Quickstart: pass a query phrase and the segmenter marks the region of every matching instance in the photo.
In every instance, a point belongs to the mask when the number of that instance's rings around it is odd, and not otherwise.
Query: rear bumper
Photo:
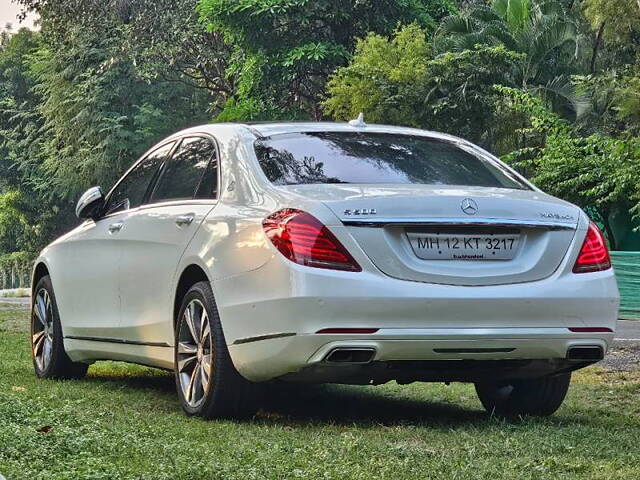
[[[329,361],[328,356],[336,350],[364,350],[373,352],[369,363],[418,361],[433,362],[434,366],[443,361],[496,361],[523,360],[566,360],[569,349],[575,347],[599,347],[605,354],[614,334],[575,334],[563,329],[487,329],[412,330],[384,329],[373,335],[339,335],[303,334],[287,337],[230,345],[230,352],[236,366],[245,377],[254,381],[262,381],[285,375],[291,380],[295,380],[298,372],[300,380],[333,381],[334,375],[346,373],[344,369],[349,363],[340,364]],[[567,367],[563,362],[556,362],[547,373]],[[430,374],[444,381],[461,380],[461,374],[454,379],[432,373]],[[568,364],[584,366],[592,362],[568,362]],[[312,376],[307,368],[313,366],[319,367]]]
[[[253,381],[263,381],[309,371],[309,367],[322,366],[328,353],[336,348],[349,347],[374,349],[373,363],[405,361],[472,361],[554,360],[557,365],[553,369],[567,368],[556,361],[566,359],[568,348],[575,346],[598,346],[605,353],[613,339],[619,300],[613,270],[588,274],[556,274],[539,282],[481,287],[448,286],[398,280],[373,272],[350,273],[301,267],[276,256],[262,268],[245,274],[216,281],[214,287],[224,331],[233,362],[242,375]],[[315,333],[326,328],[377,328],[376,333],[339,335]],[[611,329],[611,333],[573,333],[568,327],[595,327]]]

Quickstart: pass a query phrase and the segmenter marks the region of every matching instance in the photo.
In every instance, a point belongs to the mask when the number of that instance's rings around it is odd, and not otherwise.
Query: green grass
[[[505,421],[485,416],[471,386],[455,384],[449,387],[434,384],[388,385],[376,387],[294,386],[277,391],[253,421],[205,421],[187,417],[180,411],[171,374],[151,369],[103,361],[91,367],[86,380],[63,382],[37,380],[32,374],[25,311],[0,311],[0,473],[10,479],[204,479],[299,478],[484,479],[640,478],[640,372],[615,374],[592,367],[576,374],[567,401],[553,418]]]

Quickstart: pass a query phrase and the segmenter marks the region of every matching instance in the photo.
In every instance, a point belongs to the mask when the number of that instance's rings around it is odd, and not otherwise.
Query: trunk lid
[[[407,280],[443,284],[476,286],[528,282],[548,277],[556,270],[567,253],[574,236],[580,213],[577,207],[538,191],[497,188],[420,185],[357,185],[323,184],[280,187],[291,192],[323,202],[343,223],[365,253],[380,270],[391,277]],[[468,247],[479,246],[480,257],[472,255],[473,250],[449,250],[458,243]],[[498,242],[497,248],[511,245],[510,252],[485,250]],[[426,253],[418,247],[430,246],[436,249]],[[434,242],[446,247],[434,247]],[[466,255],[455,254],[464,251]]]

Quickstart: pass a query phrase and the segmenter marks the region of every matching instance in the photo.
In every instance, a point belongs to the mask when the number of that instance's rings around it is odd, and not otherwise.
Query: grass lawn
[[[389,385],[375,387],[293,386],[276,392],[252,422],[206,421],[187,417],[180,411],[171,374],[147,368],[101,361],[90,368],[86,380],[65,382],[39,381],[32,373],[25,311],[0,310],[0,473],[8,479],[112,479],[125,478],[146,479],[359,478],[424,479],[507,478],[556,479],[561,478],[640,479],[640,372],[613,373],[592,367],[576,374],[566,402],[553,418],[505,421],[485,416],[471,386],[456,384],[447,387],[439,384]]]

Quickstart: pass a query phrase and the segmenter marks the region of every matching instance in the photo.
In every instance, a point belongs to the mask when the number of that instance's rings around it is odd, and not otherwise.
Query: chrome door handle
[[[109,225],[108,229],[109,233],[113,234],[119,232],[122,228],[124,224],[124,222],[118,222],[110,225]]]
[[[178,226],[186,226],[190,225],[193,221],[194,219],[194,215],[192,214],[188,214],[186,215],[178,216],[175,222]]]

